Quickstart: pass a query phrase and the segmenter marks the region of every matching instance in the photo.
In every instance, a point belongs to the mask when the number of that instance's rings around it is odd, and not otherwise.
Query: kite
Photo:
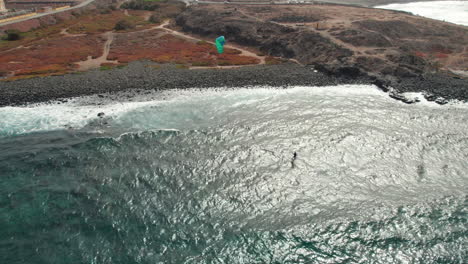
[[[221,54],[224,52],[225,39],[224,36],[219,36],[221,37],[216,38],[215,42],[218,53]]]

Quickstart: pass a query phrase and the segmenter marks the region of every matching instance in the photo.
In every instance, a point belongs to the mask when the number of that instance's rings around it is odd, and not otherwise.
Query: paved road
[[[49,15],[62,12],[71,10],[81,8],[95,1],[96,0],[87,0],[77,5],[72,7],[50,12],[38,14],[36,15],[21,19],[0,23],[0,27],[3,26],[20,22],[25,21],[32,19],[38,18],[40,17]]]

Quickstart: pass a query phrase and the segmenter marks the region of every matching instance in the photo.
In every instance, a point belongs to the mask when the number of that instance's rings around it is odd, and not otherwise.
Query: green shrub
[[[162,22],[163,20],[160,16],[159,14],[152,14],[149,19],[150,22],[158,24]]]
[[[102,9],[98,12],[101,14],[109,14],[113,11],[109,8],[105,8],[103,9]]]
[[[160,8],[160,4],[158,3],[142,1],[143,0],[131,0],[133,1],[126,2],[121,5],[121,8],[126,9],[138,10],[142,10],[153,11]]]
[[[126,30],[130,29],[135,28],[135,25],[134,25],[128,21],[126,20],[119,20],[116,24],[114,28],[114,29],[119,31],[120,30]]]
[[[200,61],[198,62],[194,62],[193,61],[192,66],[197,67],[203,67],[212,66],[212,63],[204,61]]]
[[[223,60],[219,60],[218,63],[219,66],[231,66],[232,64],[231,62]]]
[[[153,11],[157,10],[159,14],[159,18],[171,18],[175,17],[179,14],[186,8],[184,3],[178,1],[156,0],[132,0],[122,4],[121,7],[123,9],[142,10]]]
[[[5,33],[6,34],[4,38],[5,40],[10,41],[15,41],[21,39],[21,32],[19,30],[11,29],[10,30],[6,30]]]
[[[114,68],[114,66],[108,65],[102,65],[104,66],[100,66],[100,70],[103,71],[110,70]]]

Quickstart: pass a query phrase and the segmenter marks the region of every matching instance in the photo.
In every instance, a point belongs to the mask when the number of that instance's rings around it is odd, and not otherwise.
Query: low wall
[[[33,18],[26,20],[2,26],[0,26],[0,33],[2,33],[6,30],[13,29],[18,30],[22,32],[26,32],[34,29],[40,27],[44,26],[53,25],[62,20],[70,19],[74,14],[82,12],[84,10],[94,9],[96,7],[92,4],[82,7],[57,13],[49,14],[36,18]],[[61,8],[57,8],[58,10]]]
[[[50,6],[51,7],[57,7],[74,4],[74,2],[55,3],[39,2],[32,2],[30,3],[11,3],[7,4],[7,8],[10,9],[14,9],[18,10],[25,9],[32,9],[37,8]]]
[[[63,11],[63,12],[47,15],[37,18],[33,18],[28,20],[22,21],[16,23],[10,24],[4,26],[0,26],[0,31],[4,31],[10,29],[14,29],[18,30],[22,32],[26,32],[39,27],[44,26],[56,24],[59,21],[68,19],[72,17],[72,12],[81,12],[77,9],[75,10]]]

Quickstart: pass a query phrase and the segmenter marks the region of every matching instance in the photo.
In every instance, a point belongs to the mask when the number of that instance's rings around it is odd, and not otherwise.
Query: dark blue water
[[[467,191],[468,181],[468,108],[464,105],[439,106],[428,103],[408,105],[392,100],[372,86],[340,86],[325,88],[296,88],[285,90],[266,89],[193,92],[154,93],[146,98],[134,98],[133,102],[98,101],[94,97],[62,104],[0,109],[0,263],[466,263],[468,259]],[[103,119],[95,115],[102,111],[106,113]]]

